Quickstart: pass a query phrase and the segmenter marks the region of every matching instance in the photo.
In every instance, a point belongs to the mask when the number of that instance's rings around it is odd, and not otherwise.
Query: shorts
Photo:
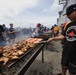
[[[62,55],[61,64],[63,68],[68,68],[68,61],[67,57],[63,57]]]
[[[69,62],[68,67],[68,68],[70,75],[76,75],[76,65]]]
[[[67,49],[63,49],[62,54],[61,64],[63,68],[68,68],[68,64],[69,60],[68,61],[69,55],[69,50]],[[65,48],[65,45],[64,46]]]
[[[15,37],[15,35],[10,35],[10,39],[14,39]]]

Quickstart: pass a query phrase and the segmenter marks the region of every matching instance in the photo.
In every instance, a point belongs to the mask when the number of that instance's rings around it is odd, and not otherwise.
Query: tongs
[[[49,41],[42,41],[40,42],[38,43],[40,44],[49,43]]]

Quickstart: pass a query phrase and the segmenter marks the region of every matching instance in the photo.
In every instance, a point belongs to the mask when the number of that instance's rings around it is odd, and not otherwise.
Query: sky
[[[12,23],[13,23],[14,27],[24,27],[28,28],[30,27],[34,28],[35,27],[37,23],[40,23],[45,26],[50,27],[56,23],[57,21],[58,16],[59,18],[58,12],[62,10],[62,5],[58,5],[58,0],[0,0],[0,24],[5,24],[7,28],[8,26],[9,28],[9,24]]]

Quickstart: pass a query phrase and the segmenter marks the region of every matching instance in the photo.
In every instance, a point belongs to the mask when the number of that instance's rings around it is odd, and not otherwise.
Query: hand
[[[16,31],[13,31],[14,34]]]
[[[54,38],[49,38],[48,41],[50,42],[54,40]]]

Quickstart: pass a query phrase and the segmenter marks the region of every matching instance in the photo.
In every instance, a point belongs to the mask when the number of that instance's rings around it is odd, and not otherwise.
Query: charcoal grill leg
[[[42,62],[44,62],[44,51],[42,47]]]
[[[47,42],[45,45],[47,51],[48,47]]]

